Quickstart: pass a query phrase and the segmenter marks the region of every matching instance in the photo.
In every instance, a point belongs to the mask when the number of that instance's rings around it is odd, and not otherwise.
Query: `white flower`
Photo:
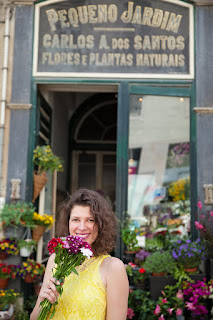
[[[86,248],[81,248],[80,250],[83,254],[85,256],[89,259],[92,257],[93,253],[90,249]]]

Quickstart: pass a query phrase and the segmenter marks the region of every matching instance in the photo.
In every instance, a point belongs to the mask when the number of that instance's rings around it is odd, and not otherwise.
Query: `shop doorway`
[[[79,188],[88,188],[97,191],[106,197],[112,204],[115,210],[116,194],[116,152],[117,130],[117,86],[99,86],[51,85],[39,85],[39,91],[37,124],[37,143],[41,142],[40,136],[45,134],[42,130],[44,124],[43,117],[41,113],[41,103],[49,106],[51,111],[51,141],[48,140],[55,153],[63,159],[64,163],[64,172],[58,173],[57,182],[57,208],[67,195],[72,193]]]

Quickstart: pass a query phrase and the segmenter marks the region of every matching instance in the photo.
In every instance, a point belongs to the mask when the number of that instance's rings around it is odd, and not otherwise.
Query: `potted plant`
[[[23,257],[29,257],[35,247],[36,243],[36,241],[31,239],[21,239],[19,240],[18,241],[18,247],[20,251],[20,256]]]
[[[135,264],[129,263],[126,267],[126,271],[128,276],[130,285],[132,285],[137,289],[141,289],[145,290],[145,281],[148,277],[148,274],[144,268],[138,268]]]
[[[20,252],[19,251],[16,240],[11,238],[4,238],[0,240],[0,260],[5,260],[8,256],[9,255],[16,255]]]
[[[27,260],[22,262],[17,272],[17,276],[19,276],[24,279],[24,281],[28,283],[32,283],[34,278],[39,275],[43,275],[45,270],[45,266],[42,264],[36,262],[35,260],[31,259],[28,258]]]
[[[147,251],[142,249],[141,251],[140,249],[140,251],[136,253],[135,258],[136,265],[137,264],[141,266],[143,266],[143,265],[147,257],[151,255],[151,252]]]
[[[2,263],[0,263],[0,288],[2,288],[2,289],[7,287],[9,280],[12,276],[13,266],[11,265],[6,264]]]
[[[169,251],[165,251],[161,252],[162,251],[157,251],[153,253],[148,257],[147,257],[145,262],[144,265],[143,265],[146,270],[153,275],[158,275],[158,274],[162,275],[169,274],[173,274],[175,269],[176,264],[174,259]]]
[[[12,289],[7,289],[9,290],[0,290],[0,319],[9,319],[13,316],[14,310],[14,305],[20,295],[20,294],[16,292]]]
[[[173,258],[175,259],[177,263],[183,265],[183,268],[184,266],[186,272],[193,273],[198,273],[198,268],[203,258],[204,260],[204,247],[201,242],[199,238],[195,241],[192,241],[189,237],[185,237],[181,239],[179,239],[174,243],[172,245],[171,249]]]
[[[125,220],[121,229],[121,237],[126,247],[125,254],[125,259],[124,257],[125,262],[134,262],[135,256],[136,253],[139,248],[138,244],[137,235],[134,225],[130,218],[131,217],[127,215],[127,217]]]
[[[204,245],[205,249],[205,258],[206,258],[205,262],[205,266],[207,278],[208,280],[213,279],[213,211],[208,210],[208,211],[204,213],[200,212],[199,215],[199,221],[195,221],[195,225],[196,229],[200,232],[201,239]],[[200,211],[202,208],[202,204],[199,200],[197,205]]]
[[[13,228],[17,228],[21,226],[26,227],[32,227],[34,226],[33,221],[33,213],[35,209],[32,204],[32,203],[17,201],[19,202],[13,203],[6,203],[1,210],[0,215],[0,219],[4,227],[12,226]],[[13,232],[14,234],[14,229]]]
[[[44,145],[42,146],[37,146],[35,150],[33,152],[33,162],[37,169],[34,173],[34,183],[33,202],[34,202],[40,193],[47,181],[46,173],[49,171],[53,174],[54,170],[61,171],[63,170],[63,167],[61,159],[55,155],[54,154],[50,146],[48,145]]]
[[[33,241],[34,239],[37,243],[43,235],[46,229],[51,227],[53,225],[54,221],[53,217],[51,215],[45,214],[42,215],[36,212],[34,212],[33,215],[33,221],[35,225],[35,226],[33,229]]]

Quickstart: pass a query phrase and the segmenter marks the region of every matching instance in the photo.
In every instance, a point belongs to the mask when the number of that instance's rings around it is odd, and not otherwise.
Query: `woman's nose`
[[[81,230],[84,230],[85,228],[85,222],[84,221],[80,221],[78,228]]]

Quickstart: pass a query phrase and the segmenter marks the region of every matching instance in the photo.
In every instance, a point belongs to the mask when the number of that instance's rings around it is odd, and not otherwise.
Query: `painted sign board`
[[[64,77],[136,78],[163,78],[192,79],[194,75],[194,56],[193,5],[179,0],[136,0],[132,1],[120,0],[109,0],[104,3],[98,0],[85,0],[59,1],[51,0],[37,3],[35,7],[34,53],[33,70],[33,76]]]

